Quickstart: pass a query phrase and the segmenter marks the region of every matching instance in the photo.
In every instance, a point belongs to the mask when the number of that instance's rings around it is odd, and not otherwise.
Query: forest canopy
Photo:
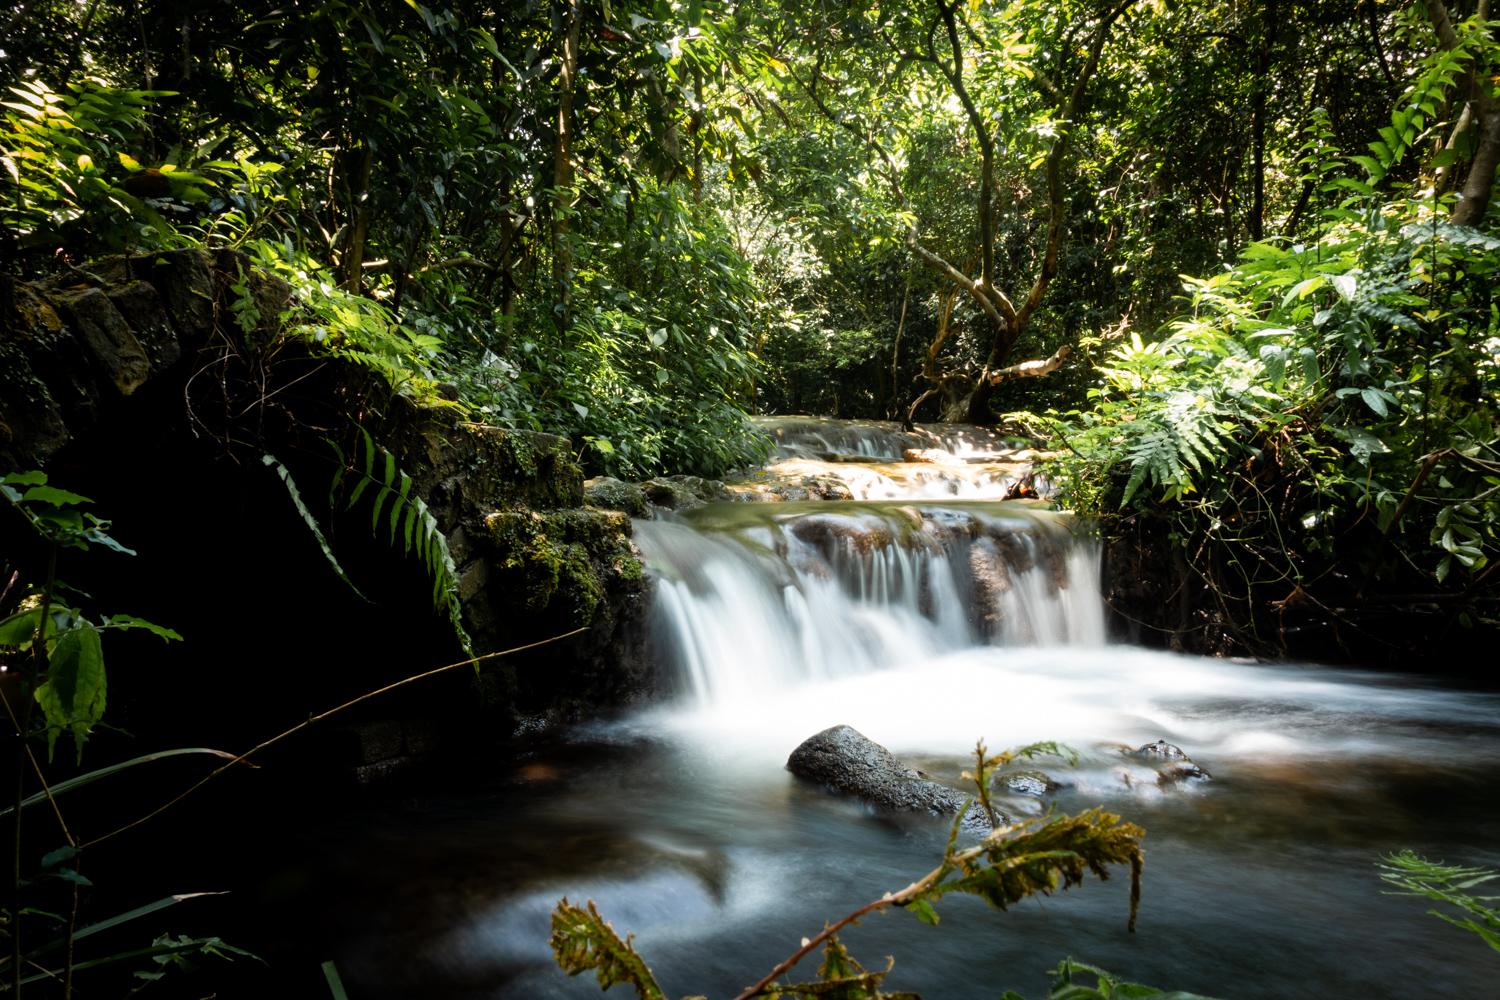
[[[1500,357],[1492,187],[1500,148],[1497,32],[1486,2],[1147,2],[700,3],[678,2],[186,4],[26,0],[7,16],[3,57],[6,274],[21,278],[82,268],[101,254],[191,246],[230,248],[290,281],[297,296],[288,331],[374,370],[399,391],[499,424],[568,434],[588,470],[638,478],[666,471],[715,475],[759,461],[768,445],[746,414],[788,413],[1001,423],[1060,452],[1048,473],[1062,502],[1083,510],[1151,512],[1219,595],[1270,580],[1301,601],[1319,581],[1348,599],[1379,578],[1481,587],[1494,567],[1500,469],[1494,400]],[[1368,555],[1358,567],[1333,558],[1353,549]]]

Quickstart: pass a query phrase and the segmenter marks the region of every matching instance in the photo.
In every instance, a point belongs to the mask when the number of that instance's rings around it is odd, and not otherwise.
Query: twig
[[[573,637],[587,631],[587,626],[569,632],[522,646],[466,659],[417,674],[368,692],[314,716],[255,746],[225,763],[162,805],[118,828],[81,844],[80,849],[92,847],[149,821],[182,801],[219,775],[246,760],[253,755],[318,722],[372,698],[415,682],[440,674],[547,645]]]

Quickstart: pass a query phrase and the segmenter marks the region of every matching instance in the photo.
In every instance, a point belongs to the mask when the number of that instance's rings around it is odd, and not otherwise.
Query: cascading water
[[[1099,595],[1097,546],[1060,515],[1016,503],[934,505],[927,503],[739,504],[706,508],[679,521],[642,523],[636,537],[657,580],[654,616],[662,650],[699,701],[723,701],[801,681],[860,673],[910,663],[977,645],[1100,645],[1104,637]]]
[[[782,452],[768,474],[748,476],[731,490],[789,502],[727,502],[636,526],[653,577],[658,646],[681,680],[677,698],[538,743],[488,790],[424,803],[395,834],[386,815],[363,836],[341,828],[332,865],[362,873],[340,893],[336,921],[353,928],[337,963],[356,996],[387,998],[598,998],[596,984],[559,973],[547,947],[548,915],[559,898],[593,899],[622,935],[629,932],[670,995],[732,996],[787,955],[802,935],[930,869],[942,852],[947,824],[924,816],[885,816],[797,781],[783,769],[789,751],[813,732],[846,722],[936,777],[955,784],[976,738],[996,749],[1041,740],[1064,740],[1081,754],[1076,766],[1042,762],[1059,787],[1042,797],[1004,793],[995,799],[1013,817],[1105,806],[1148,829],[1145,900],[1137,935],[1124,932],[1127,887],[1116,880],[997,915],[965,899],[944,900],[940,929],[889,913],[840,934],[867,966],[894,955],[888,987],[940,1000],[1046,995],[1047,969],[1070,954],[1143,982],[1211,995],[1306,999],[1493,995],[1495,961],[1482,944],[1422,913],[1422,903],[1383,894],[1375,862],[1405,846],[1454,862],[1500,867],[1500,695],[1447,689],[1425,678],[1197,659],[1106,644],[1098,589],[1098,545],[1065,516],[1000,498],[1014,455],[1000,442],[969,431],[909,434],[896,426],[788,419],[767,422]],[[1175,787],[1120,751],[1161,737],[1180,745],[1214,775],[1207,784]],[[894,461],[914,449],[923,462]]]

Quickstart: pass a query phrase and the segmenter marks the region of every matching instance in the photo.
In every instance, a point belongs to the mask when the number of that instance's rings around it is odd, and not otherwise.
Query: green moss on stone
[[[524,510],[497,512],[486,518],[486,526],[496,549],[498,569],[513,576],[516,611],[546,615],[574,628],[595,623],[608,602],[607,573],[623,581],[638,581],[643,572],[627,540],[630,528],[629,517],[618,512],[576,508],[546,512]]]

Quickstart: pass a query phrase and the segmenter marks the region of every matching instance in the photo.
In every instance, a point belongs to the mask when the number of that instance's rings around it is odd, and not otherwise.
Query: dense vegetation
[[[204,244],[237,248],[291,280],[299,297],[295,331],[376,369],[409,394],[455,399],[478,419],[569,434],[588,468],[637,477],[664,471],[716,474],[757,459],[765,445],[741,418],[751,411],[994,421],[1007,413],[1069,454],[1054,473],[1067,503],[1101,513],[1125,508],[1155,517],[1216,598],[1196,615],[1197,644],[1272,645],[1266,600],[1317,605],[1333,617],[1371,591],[1461,593],[1436,613],[1447,624],[1493,616],[1479,593],[1496,556],[1494,240],[1488,205],[1496,154],[1495,37],[1485,11],[1458,4],[1206,4],[841,6],[564,3],[549,5],[249,4],[208,12],[155,3],[74,5],[35,0],[11,15],[4,61],[7,273],[24,276],[76,266],[107,250]]]
[[[94,281],[89,266],[106,255],[207,247],[287,279],[295,295],[279,341],[252,346],[265,366],[287,345],[364,365],[395,392],[493,424],[565,434],[586,470],[637,479],[665,472],[717,475],[760,461],[769,446],[745,416],[767,412],[1003,424],[1055,453],[1043,472],[1063,502],[1159,548],[1184,596],[1172,638],[1190,648],[1285,652],[1290,624],[1309,620],[1358,632],[1371,616],[1418,622],[1423,637],[1496,627],[1500,530],[1500,230],[1491,194],[1500,153],[1500,29],[1485,0],[1277,0],[1235,5],[1154,0],[860,4],[614,0],[185,4],[148,0],[22,0],[1,17],[0,311],[10,317],[17,281]],[[24,598],[0,580],[0,646],[32,661],[44,743],[83,738],[103,713],[101,634],[149,624],[71,607],[45,572]],[[50,549],[111,544],[104,526],[38,473],[3,469],[5,495]],[[435,529],[415,502],[403,506],[405,543],[435,568],[436,602],[457,619]],[[363,478],[395,490],[395,463],[366,436]],[[231,318],[248,334],[263,321],[247,293]],[[147,957],[219,949],[213,939],[182,940]],[[78,884],[67,852],[51,857],[46,877]]]

